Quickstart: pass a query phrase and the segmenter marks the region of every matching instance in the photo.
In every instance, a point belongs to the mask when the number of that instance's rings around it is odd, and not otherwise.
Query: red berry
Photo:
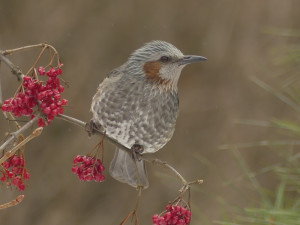
[[[5,104],[4,103],[1,107],[1,110],[5,112],[8,112],[10,108],[9,105]]]
[[[27,82],[31,80],[31,78],[27,76],[24,76],[23,79],[26,83]]]
[[[13,156],[12,160],[11,160],[14,166],[15,165],[19,165],[20,162],[20,158],[19,157],[15,155],[16,156]]]
[[[7,185],[11,185],[12,184],[17,187],[18,187],[20,191],[25,189],[25,185],[23,180],[28,180],[30,177],[30,175],[24,166],[25,164],[24,159],[22,155],[18,156],[19,155],[14,155],[10,157],[1,165],[6,169],[2,170],[2,175],[3,175],[0,180],[7,183]]]
[[[38,71],[40,75],[44,75],[45,73],[45,68],[41,66],[38,68]]]
[[[103,182],[105,180],[105,176],[101,174],[97,174],[99,175],[95,175],[95,181],[98,182]]]
[[[25,186],[24,183],[20,183],[18,186],[18,187],[20,191],[24,191],[25,190]]]
[[[26,171],[24,174],[24,179],[26,180],[30,179],[30,174]]]
[[[164,216],[158,216],[157,214],[152,217],[153,223],[155,225],[187,225],[190,223],[191,217],[191,212],[187,208],[180,205],[174,205],[168,204],[166,207],[166,212],[162,215]]]
[[[55,100],[59,100],[61,98],[61,94],[55,94],[54,97]]]
[[[7,161],[5,161],[4,164],[4,168],[7,169],[10,167],[10,163]]]
[[[90,181],[94,180],[97,182],[101,182],[105,180],[105,176],[101,173],[104,169],[104,165],[103,167],[101,160],[99,159],[96,160],[95,157],[85,156],[81,156],[79,155],[75,157],[73,162],[74,164],[72,168],[72,172],[76,174],[77,174],[79,179],[85,181]],[[101,168],[100,170],[97,168]]]
[[[68,100],[64,99],[61,100],[63,106],[68,104]]]
[[[83,161],[83,157],[79,155],[77,155],[74,159],[73,163],[74,161],[74,165],[75,164]]]
[[[47,107],[47,105],[44,101],[41,105],[42,110],[43,109]]]
[[[1,106],[1,110],[5,112],[12,112],[13,115],[17,117],[22,116],[28,116],[32,117],[37,110],[33,108],[39,105],[42,110],[46,115],[45,121],[48,121],[48,125],[58,114],[62,114],[64,110],[63,106],[67,105],[68,101],[65,99],[61,100],[61,94],[64,90],[64,88],[57,77],[58,75],[62,74],[62,68],[51,68],[47,73],[48,77],[47,84],[43,84],[42,82],[38,82],[35,78],[28,76],[23,76],[23,91],[17,93],[16,97],[5,100],[3,105]],[[43,76],[46,72],[44,67],[40,66],[38,69],[39,74]],[[45,122],[41,118],[38,122],[40,126],[46,126]]]
[[[60,85],[58,88],[58,91],[61,93],[63,93],[65,89],[64,86]]]
[[[58,114],[63,114],[64,112],[64,108],[58,108]]]
[[[43,110],[43,112],[47,115],[49,115],[51,112],[51,108],[49,107],[45,107]]]
[[[38,123],[39,127],[44,127],[46,125],[43,119],[41,118],[39,118]]]
[[[57,75],[61,75],[63,72],[64,71],[60,68],[59,67],[56,71],[56,72]]]
[[[51,109],[56,109],[57,107],[58,106],[54,103],[53,102],[50,106]]]
[[[74,166],[72,168],[72,172],[76,174],[78,173],[78,167]]]
[[[9,178],[13,178],[14,177],[14,173],[9,171],[7,171],[7,174]]]

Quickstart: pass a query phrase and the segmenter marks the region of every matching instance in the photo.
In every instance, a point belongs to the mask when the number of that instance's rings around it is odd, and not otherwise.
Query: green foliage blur
[[[213,221],[217,224],[228,225],[295,225],[300,224],[300,154],[299,150],[300,140],[300,124],[298,119],[290,120],[282,120],[274,118],[263,121],[249,120],[238,120],[237,123],[250,126],[265,127],[270,127],[281,134],[278,139],[272,140],[264,140],[263,138],[257,142],[249,143],[243,143],[231,145],[222,145],[219,149],[226,149],[233,154],[240,166],[244,174],[240,179],[247,180],[259,197],[259,201],[249,204],[242,208],[233,208],[228,201],[225,216],[223,221]],[[268,84],[255,76],[251,77],[252,81],[262,88],[271,93],[280,100],[284,102],[290,109],[300,113],[300,78],[299,74],[300,60],[300,43],[294,47],[287,46],[285,54],[276,58],[276,65],[281,73],[277,76],[271,76],[272,84]],[[272,164],[267,163],[257,170],[250,169],[240,152],[245,148],[256,148],[260,146],[265,146],[261,151],[269,151],[269,154],[274,154],[278,156],[277,162]],[[274,176],[276,180],[270,188],[260,183],[260,179],[267,179],[268,176]],[[280,35],[290,37],[286,32],[280,31],[273,35]],[[296,32],[288,31],[288,34],[297,33],[298,39],[300,30]],[[236,180],[231,182],[231,185],[235,185]]]

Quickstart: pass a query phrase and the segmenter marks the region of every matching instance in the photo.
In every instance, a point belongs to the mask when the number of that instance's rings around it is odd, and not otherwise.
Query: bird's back
[[[126,147],[130,148],[135,144],[142,145],[144,149],[144,153],[149,153],[154,152],[162,148],[171,138],[175,128],[175,124],[178,112],[178,96],[176,92],[162,90],[147,79],[141,79],[137,76],[128,76],[123,65],[110,73],[99,86],[98,90],[93,99],[91,110],[93,114],[93,119],[99,123],[104,129],[107,135],[115,139]]]

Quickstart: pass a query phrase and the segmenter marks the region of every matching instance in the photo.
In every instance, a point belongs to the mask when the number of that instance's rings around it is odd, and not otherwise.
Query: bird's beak
[[[208,59],[202,56],[189,55],[185,55],[183,59],[181,60],[180,65],[190,64],[191,63],[195,63],[207,60]]]

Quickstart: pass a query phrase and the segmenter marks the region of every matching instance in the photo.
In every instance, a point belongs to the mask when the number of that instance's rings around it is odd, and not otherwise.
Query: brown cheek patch
[[[157,84],[168,85],[170,82],[170,80],[168,80],[164,79],[159,76],[159,72],[161,67],[161,63],[159,62],[146,62],[143,68],[146,75],[148,79],[152,80],[154,82],[159,83]]]

